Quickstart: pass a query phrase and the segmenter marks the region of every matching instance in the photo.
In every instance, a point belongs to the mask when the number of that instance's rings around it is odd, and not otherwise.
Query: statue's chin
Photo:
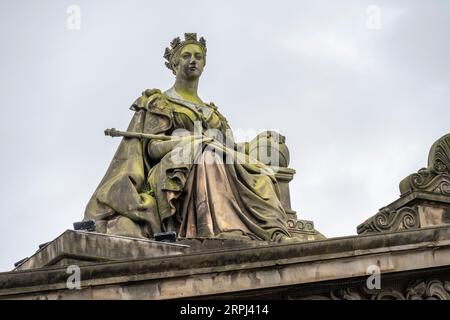
[[[201,72],[198,70],[185,70],[184,74],[184,78],[187,80],[191,81],[199,79],[201,75]]]
[[[186,80],[192,81],[196,80],[200,78],[200,74],[191,74],[193,75],[188,75],[186,76]]]

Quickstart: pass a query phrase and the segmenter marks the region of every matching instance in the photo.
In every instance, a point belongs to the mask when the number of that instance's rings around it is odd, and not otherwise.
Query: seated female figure
[[[206,44],[203,38],[197,41],[196,34],[185,34],[185,41],[176,38],[166,52],[167,65],[176,76],[175,84],[164,93],[157,89],[147,90],[134,102],[131,108],[135,113],[128,128],[128,132],[135,132],[178,137],[173,139],[151,139],[123,138],[107,172],[88,204],[85,213],[85,220],[94,219],[99,232],[137,237],[152,238],[155,233],[175,231],[179,238],[243,238],[271,241],[289,241],[291,237],[286,226],[287,217],[280,200],[279,188],[271,168],[246,153],[245,146],[241,147],[233,141],[232,133],[226,119],[213,103],[207,104],[197,95],[198,84],[206,62]]]

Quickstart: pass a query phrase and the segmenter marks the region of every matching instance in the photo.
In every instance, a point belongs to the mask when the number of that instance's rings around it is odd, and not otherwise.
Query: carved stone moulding
[[[406,194],[413,191],[425,191],[450,196],[450,175],[446,173],[437,174],[425,168],[421,168],[418,172],[407,177],[400,183],[400,191],[402,195]]]
[[[387,206],[380,209],[378,213],[361,224],[357,228],[357,234],[363,234],[381,232],[393,232],[449,224],[450,222],[450,134],[447,134],[436,141],[432,146],[429,152],[428,159],[428,167],[420,169],[417,173],[412,174],[402,180],[399,186],[401,195],[400,198]]]
[[[314,228],[314,224],[313,221],[304,220],[300,220],[294,217],[287,220],[288,230],[295,237],[304,239],[306,241],[310,241],[326,239],[326,237]]]
[[[333,289],[325,294],[302,297],[290,297],[291,299],[308,300],[450,300],[450,281],[448,281],[437,279],[430,279],[426,280],[418,279],[409,282],[406,286],[400,287],[390,284],[383,286],[379,289],[369,289],[364,285],[356,287],[352,287]]]
[[[398,231],[412,229],[416,229],[420,227],[420,223],[419,214],[417,207],[404,207],[397,210],[391,209],[386,207],[383,208],[374,216],[358,226],[357,229],[357,233],[360,234],[379,232]]]
[[[400,191],[401,195],[415,191],[425,191],[450,196],[450,134],[447,134],[436,141],[432,146],[429,152],[428,159],[428,167],[420,169],[417,173],[412,174],[405,178],[400,183]]]
[[[387,206],[380,209],[378,213],[368,219],[357,227],[357,233],[362,234],[382,232],[389,232],[402,231],[450,224],[450,197],[445,197],[441,195],[435,195],[428,193],[423,193],[413,192],[401,198]]]
[[[290,219],[287,222],[289,230],[293,232],[298,232],[315,233],[314,225],[313,221],[304,220]]]

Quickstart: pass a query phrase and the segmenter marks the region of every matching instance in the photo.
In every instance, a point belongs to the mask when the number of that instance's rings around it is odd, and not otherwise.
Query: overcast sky
[[[329,238],[356,234],[356,226],[399,197],[398,184],[401,179],[425,166],[429,149],[434,141],[450,131],[450,1],[367,1],[361,0],[293,1],[129,1],[47,1],[0,0],[0,7],[0,184],[0,272],[12,269],[14,262],[33,254],[41,243],[52,240],[82,218],[85,206],[104,173],[120,141],[103,136],[103,129],[110,127],[125,129],[132,115],[129,106],[144,88],[169,89],[174,79],[161,58],[165,48],[173,38],[187,32],[196,32],[206,38],[208,48],[207,65],[198,90],[203,100],[215,102],[235,130],[279,129],[286,137],[291,153],[291,166],[298,172],[291,185],[292,206],[301,219],[313,220],[317,229]],[[70,5],[77,5],[81,11],[80,30],[72,28],[67,10]],[[376,5],[375,10],[368,10],[369,5]]]

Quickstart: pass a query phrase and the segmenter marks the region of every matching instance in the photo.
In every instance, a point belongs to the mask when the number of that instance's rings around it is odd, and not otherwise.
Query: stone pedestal
[[[34,254],[20,263],[15,269],[16,271],[57,266],[65,266],[73,264],[82,265],[98,262],[117,261],[146,258],[178,255],[189,252],[189,245],[166,243],[143,239],[125,237],[92,232],[67,230],[54,240],[44,245]]]
[[[314,229],[312,222],[299,220],[290,208],[287,184],[293,173],[285,170],[276,179],[285,180],[283,202],[289,217],[289,230],[311,241],[288,244],[279,244],[259,241],[216,239],[187,239],[175,244],[86,232],[67,231],[23,262],[12,272],[0,273],[0,299],[211,299],[215,298],[316,299],[450,299],[450,135],[446,135],[435,143],[430,151],[428,167],[404,179],[400,184],[401,197],[358,226],[358,236],[325,239]],[[73,290],[68,284],[68,265],[79,267],[79,287]]]
[[[443,299],[449,298],[450,262],[450,227],[445,226],[415,230],[372,234],[285,245],[274,244],[261,246],[203,250],[190,253],[180,253],[121,261],[93,262],[80,265],[80,289],[67,288],[68,273],[66,267],[55,266],[38,269],[0,273],[0,298],[7,299],[121,299],[236,298],[315,299],[405,299],[433,297]],[[367,289],[367,280],[374,270],[378,270],[382,285],[380,289]]]

